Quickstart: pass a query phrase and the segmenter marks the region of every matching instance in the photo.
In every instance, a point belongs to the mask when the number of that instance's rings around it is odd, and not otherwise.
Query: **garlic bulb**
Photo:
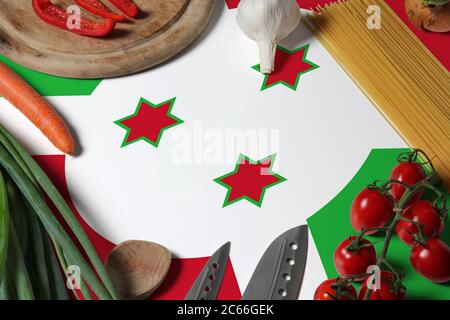
[[[259,48],[260,60],[260,71],[266,75],[274,71],[275,56],[277,44],[297,27],[301,16],[300,8],[295,0],[241,0],[238,7],[237,16],[237,20],[240,27],[247,36],[257,42]]]

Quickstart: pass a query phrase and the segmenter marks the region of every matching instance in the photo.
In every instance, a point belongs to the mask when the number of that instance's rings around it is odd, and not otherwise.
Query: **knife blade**
[[[298,298],[303,279],[306,263],[308,247],[308,228],[305,224],[292,229],[284,233],[274,240],[267,249],[258,264],[243,295],[242,300],[294,300]]]
[[[186,295],[185,300],[215,300],[217,296],[221,286],[225,273],[230,251],[231,243],[227,242],[213,254],[197,277],[194,283]]]

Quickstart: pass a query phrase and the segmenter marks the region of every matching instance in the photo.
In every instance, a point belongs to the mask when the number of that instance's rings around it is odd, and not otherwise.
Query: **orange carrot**
[[[0,94],[12,104],[28,118],[58,149],[67,154],[73,154],[74,150],[74,140],[67,126],[64,121],[56,112],[48,102],[41,96],[19,76],[4,64],[0,61]]]

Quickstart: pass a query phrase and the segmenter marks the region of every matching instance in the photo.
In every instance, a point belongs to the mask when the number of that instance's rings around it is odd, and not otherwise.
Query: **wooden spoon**
[[[171,262],[171,254],[166,248],[158,244],[150,242],[130,240],[120,244],[112,250],[107,259],[106,264],[106,268],[116,289],[120,299],[145,299],[151,295],[161,284],[167,275]]]

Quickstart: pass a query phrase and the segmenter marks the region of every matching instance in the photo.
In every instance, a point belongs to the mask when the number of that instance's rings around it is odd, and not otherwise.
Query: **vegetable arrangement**
[[[405,0],[405,9],[408,17],[413,24],[417,27],[428,31],[437,32],[450,32],[450,4],[449,0]]]
[[[58,149],[67,154],[73,154],[74,150],[74,140],[67,126],[64,121],[49,104],[46,100],[42,97],[20,77],[4,64],[0,61],[0,94],[12,104],[28,118]]]
[[[444,223],[447,217],[447,198],[437,187],[441,181],[434,169],[431,160],[419,149],[398,156],[399,163],[392,171],[387,182],[376,181],[358,193],[351,206],[350,219],[353,228],[360,232],[343,240],[337,247],[334,254],[334,265],[340,277],[324,281],[316,290],[314,300],[347,300],[351,299],[370,300],[399,300],[406,299],[406,288],[402,283],[404,275],[389,262],[387,256],[390,242],[395,233],[407,245],[411,247],[410,256],[410,263],[419,274],[432,282],[443,283],[450,281],[450,247],[438,237],[444,230]],[[378,255],[372,242],[364,237],[375,233],[384,235],[382,251]],[[421,199],[426,193],[431,193],[432,200]],[[362,280],[358,294],[353,285]],[[419,156],[424,158],[427,162],[420,162]],[[377,277],[378,270],[379,282],[372,283]],[[425,168],[430,168],[428,175]]]
[[[63,198],[36,162],[4,128],[0,125],[0,291],[0,299],[68,299],[68,293],[60,269],[66,273],[69,266],[77,266],[80,270],[79,290],[73,289],[73,294],[77,299],[92,299],[91,291],[99,299],[116,299],[117,295],[101,261],[84,231]],[[59,220],[49,207],[46,198],[52,203],[60,215]],[[70,229],[69,234],[63,224]]]
[[[75,0],[78,5],[97,16],[102,18],[99,22],[79,16],[79,25],[75,27],[73,26],[69,27],[69,22],[73,20],[73,13],[59,6],[54,4],[49,0],[33,0],[32,5],[35,12],[42,20],[61,29],[69,31],[83,36],[100,37],[108,35],[115,27],[117,22],[121,22],[126,20],[126,16],[130,18],[134,18],[138,15],[139,11],[138,7],[130,0],[109,0],[113,5],[124,14],[114,13],[99,0]]]

